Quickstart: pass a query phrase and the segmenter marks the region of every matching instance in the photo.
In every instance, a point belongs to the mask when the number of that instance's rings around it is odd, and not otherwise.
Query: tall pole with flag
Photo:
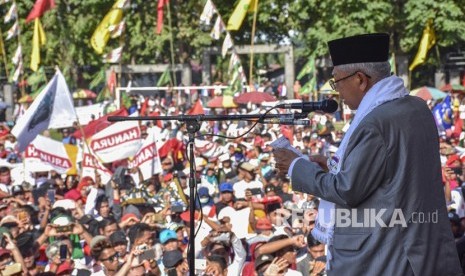
[[[428,20],[425,27],[423,31],[423,33],[418,50],[417,54],[412,62],[409,67],[409,79],[411,79],[411,73],[417,66],[422,64],[426,61],[428,52],[435,44],[436,42],[436,35],[433,26],[433,19],[428,19]],[[409,81],[409,86],[411,82],[412,81]]]
[[[251,4],[252,6],[253,4],[253,13],[254,11],[251,39],[250,61],[249,68],[249,80],[251,91],[253,91],[256,89],[253,89],[254,85],[253,74],[254,54],[254,40],[256,28],[256,24],[258,7],[258,1],[260,0],[253,0]]]

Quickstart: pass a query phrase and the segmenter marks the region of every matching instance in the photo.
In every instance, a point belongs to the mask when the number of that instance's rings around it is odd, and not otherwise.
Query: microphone
[[[310,125],[310,121],[308,120],[298,120],[293,118],[285,117],[281,117],[279,118],[264,119],[259,122],[261,123],[266,124],[271,124],[290,125],[301,125],[306,126]]]
[[[279,104],[276,106],[277,108],[294,109],[300,109],[304,112],[321,111],[322,111],[326,113],[333,113],[337,110],[338,106],[337,102],[333,100],[322,100],[324,101],[316,102],[305,102],[297,103],[283,104]]]

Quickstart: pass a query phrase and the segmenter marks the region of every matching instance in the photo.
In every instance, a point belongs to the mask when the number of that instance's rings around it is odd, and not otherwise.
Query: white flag
[[[58,69],[54,76],[47,85],[36,98],[23,116],[17,122],[11,132],[17,139],[18,152],[23,152],[30,143],[42,132],[50,128],[60,128],[70,122],[68,121],[76,121],[77,117],[74,108],[73,102],[67,85],[65,79]]]
[[[4,21],[4,23],[8,23],[12,20],[17,18],[17,7],[14,1],[12,5],[5,16]]]
[[[140,130],[138,121],[124,121],[113,124],[92,136],[90,144],[90,147],[95,154],[101,159],[103,163],[107,163],[128,158],[135,155],[141,146],[142,143]]]
[[[17,81],[18,83],[18,81],[23,69],[23,63],[22,59],[21,59],[18,64],[12,77],[12,81],[16,83]]]
[[[126,9],[130,7],[130,0],[119,0],[116,4],[115,2],[115,7],[121,9]]]
[[[22,61],[22,49],[21,44],[19,44],[16,51],[15,52],[14,56],[12,57],[12,61],[14,65],[18,65],[19,62]]]
[[[141,147],[133,158],[129,158],[128,163],[128,168],[138,167],[141,171],[144,180],[151,178],[155,174],[162,172],[161,164],[156,144],[156,134],[153,127],[147,130],[148,135],[144,141]]]
[[[103,62],[106,63],[118,63],[120,60],[121,59],[123,46],[117,48],[112,50],[110,53],[106,54],[103,55]]]
[[[112,25],[109,27],[110,35],[111,38],[115,38],[121,36],[125,29],[125,22],[123,19],[123,21],[116,25]]]
[[[209,25],[211,24],[211,20],[213,16],[213,15],[216,11],[216,9],[213,4],[211,0],[207,0],[207,1],[201,14],[200,19],[201,23],[206,24],[204,25]]]
[[[17,20],[12,27],[8,30],[6,40],[8,40],[14,37],[19,34],[19,25]]]
[[[221,17],[218,16],[212,29],[210,35],[213,38],[211,39],[219,40],[221,35],[225,30],[225,26],[221,18]]]
[[[222,56],[225,57],[227,53],[228,50],[233,46],[233,42],[229,33],[228,32],[223,43],[222,48]]]
[[[231,55],[231,56],[228,69],[228,73],[231,73],[232,71],[236,66],[237,65],[241,63],[240,60],[239,56],[234,52]]]
[[[41,135],[38,135],[27,148],[25,152],[25,158],[34,158],[39,160],[45,163],[50,166],[59,173],[76,173],[76,160],[78,149],[76,145],[66,144]]]

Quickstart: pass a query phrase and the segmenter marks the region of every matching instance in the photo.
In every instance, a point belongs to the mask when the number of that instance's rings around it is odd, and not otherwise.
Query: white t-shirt
[[[262,190],[263,190],[263,186],[262,182],[258,181],[255,180],[250,182],[246,182],[245,180],[240,180],[242,181],[236,182],[233,186],[233,188],[235,195],[236,198],[245,198],[245,193],[246,189],[252,189],[259,188]]]

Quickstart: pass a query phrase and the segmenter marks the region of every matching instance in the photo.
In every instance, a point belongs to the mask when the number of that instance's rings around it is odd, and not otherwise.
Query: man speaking
[[[289,174],[294,190],[314,195],[321,198],[317,222],[312,234],[318,239],[328,245],[328,275],[462,275],[448,219],[442,182],[437,129],[432,115],[425,102],[420,98],[409,96],[401,78],[390,75],[389,54],[389,34],[366,34],[329,41],[328,46],[334,67],[331,85],[351,109],[358,110],[334,157],[328,160],[322,157],[312,157],[310,162],[288,150],[276,148],[274,152],[278,170]]]

